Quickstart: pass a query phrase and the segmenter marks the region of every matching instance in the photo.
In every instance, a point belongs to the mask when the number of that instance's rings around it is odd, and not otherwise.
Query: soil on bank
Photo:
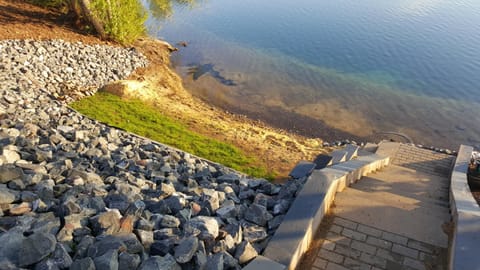
[[[150,64],[147,68],[138,70],[126,81],[107,86],[105,90],[127,98],[132,96],[153,104],[164,114],[187,124],[194,131],[233,144],[246,152],[255,155],[268,168],[277,173],[279,179],[285,179],[292,168],[299,160],[312,160],[316,155],[329,151],[322,146],[322,140],[318,138],[307,138],[278,129],[273,128],[261,122],[252,120],[244,116],[229,113],[205,103],[194,97],[183,87],[181,79],[170,67],[170,51],[164,42],[145,38],[136,42],[135,47],[149,58]],[[61,39],[73,42],[78,41],[90,44],[104,44],[117,45],[110,42],[103,41],[92,35],[79,31],[71,17],[54,10],[45,9],[17,0],[0,0],[0,39]]]

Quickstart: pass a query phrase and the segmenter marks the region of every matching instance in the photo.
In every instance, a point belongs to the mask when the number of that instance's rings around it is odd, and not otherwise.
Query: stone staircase
[[[289,210],[282,223],[269,243],[262,256],[260,256],[243,269],[294,269],[310,245],[314,235],[320,225],[321,221],[328,211],[337,193],[341,191],[364,176],[385,166],[389,163],[389,157],[367,152],[354,145],[348,145],[344,148],[337,150],[328,155],[319,155],[313,162],[301,161],[290,173],[291,178],[308,178]]]

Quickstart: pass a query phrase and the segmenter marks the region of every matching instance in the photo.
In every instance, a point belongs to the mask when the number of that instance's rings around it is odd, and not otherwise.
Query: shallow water
[[[171,58],[189,90],[196,95],[220,107],[267,121],[274,125],[310,136],[316,136],[330,140],[349,138],[363,140],[372,139],[377,131],[393,131],[405,133],[419,143],[454,148],[461,142],[480,146],[480,2],[473,0],[450,1],[436,0],[359,1],[351,0],[330,1],[322,0],[279,1],[253,0],[236,1],[230,0],[177,0],[173,2],[162,0],[143,0],[152,13],[147,23],[150,33],[174,44],[184,40],[189,44]]]

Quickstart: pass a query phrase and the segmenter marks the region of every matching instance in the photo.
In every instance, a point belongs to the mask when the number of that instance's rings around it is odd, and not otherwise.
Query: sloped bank
[[[92,94],[98,86],[125,77],[136,68],[147,65],[145,58],[133,50],[97,45],[93,46],[59,41],[6,40],[0,42],[0,81],[0,144],[2,152],[0,160],[0,269],[34,268],[39,269],[105,269],[238,269],[260,252],[280,223],[299,187],[300,182],[289,182],[283,185],[276,185],[262,179],[251,179],[232,170],[169,147],[102,124],[87,118],[68,108],[55,97],[69,100],[74,95]]]

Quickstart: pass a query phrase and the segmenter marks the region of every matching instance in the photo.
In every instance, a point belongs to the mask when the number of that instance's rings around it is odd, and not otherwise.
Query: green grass
[[[74,108],[85,115],[112,126],[120,128],[165,144],[170,145],[182,150],[232,168],[252,176],[273,179],[275,175],[267,170],[265,166],[258,165],[259,161],[254,157],[248,156],[242,151],[234,146],[199,134],[189,130],[187,126],[162,114],[151,105],[148,105],[139,100],[126,100],[114,95],[104,92],[99,92],[95,95],[81,100],[70,105]]]

